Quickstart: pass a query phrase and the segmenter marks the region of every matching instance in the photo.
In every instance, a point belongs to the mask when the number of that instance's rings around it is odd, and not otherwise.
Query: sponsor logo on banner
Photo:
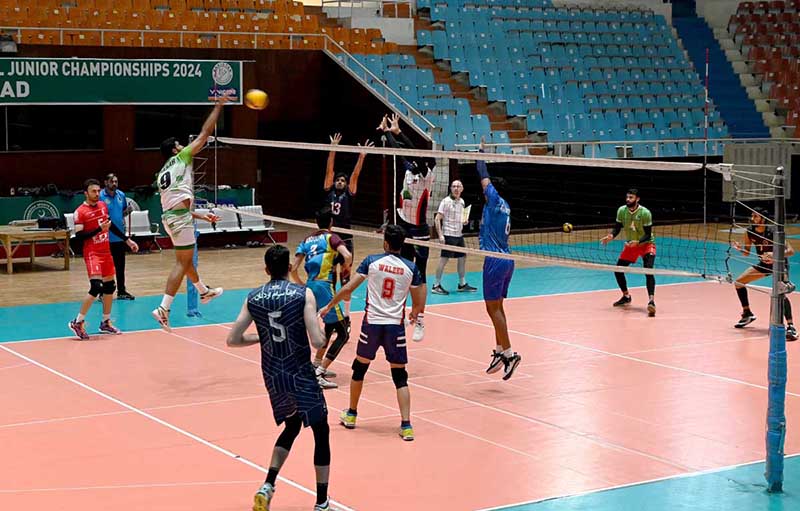
[[[220,62],[215,64],[212,70],[212,77],[216,85],[225,86],[229,84],[233,79],[234,72],[232,66],[226,62]]]
[[[44,200],[38,200],[31,203],[25,210],[23,216],[24,220],[33,220],[45,217],[58,217],[59,213],[57,207],[51,202]]]

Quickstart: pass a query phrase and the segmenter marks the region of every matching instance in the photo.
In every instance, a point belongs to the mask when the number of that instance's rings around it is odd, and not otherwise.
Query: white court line
[[[122,485],[89,486],[81,487],[61,487],[43,488],[21,489],[0,489],[0,494],[14,494],[33,493],[56,492],[68,492],[102,490],[136,489],[157,488],[191,487],[200,486],[234,485],[245,484],[258,484],[263,481],[257,480],[242,480],[240,481],[216,481],[194,482],[154,483],[146,483]]]
[[[757,388],[763,390],[768,390],[767,386],[757,384],[738,379],[701,371],[694,370],[647,360],[623,354],[611,352],[578,344],[510,329],[508,333],[512,333],[531,338],[571,347],[612,357],[645,364],[666,369],[677,371],[727,382]],[[481,326],[488,328],[493,328],[492,326],[473,321],[433,312],[429,312],[426,314],[466,323]],[[800,397],[800,394],[790,392],[786,390],[786,394],[795,397]]]
[[[570,434],[611,449],[638,455],[684,470],[693,470],[693,468],[664,458],[597,438],[592,435],[580,433],[543,420],[537,419],[499,408],[443,391],[438,390],[416,382],[409,381],[409,386],[413,386],[475,406],[513,417],[524,421],[536,424]],[[519,451],[512,447],[503,445],[490,440],[429,419],[419,418],[439,426],[488,443],[505,448],[513,452]],[[245,358],[189,338],[173,333],[173,335],[193,343],[248,362],[252,364],[260,365],[257,361]],[[389,406],[362,398],[362,401],[370,402],[383,407],[391,409]],[[341,392],[349,395],[349,392],[345,392],[341,389],[331,389],[337,392]],[[388,377],[377,370],[372,373]],[[336,359],[335,363],[346,364]],[[224,326],[222,328],[230,329],[230,327]],[[526,453],[528,457],[532,456]]]
[[[6,366],[0,367],[0,371],[10,369],[18,368],[27,366],[31,365],[28,363],[19,363],[21,364],[17,364]]]
[[[157,417],[145,411],[135,407],[61,372],[0,344],[0,349],[20,358],[80,387],[150,420],[155,422],[214,450],[261,472],[266,474],[268,470],[260,465],[183,429]],[[316,496],[316,492],[284,477],[278,476],[281,481],[307,494]],[[332,500],[330,501],[343,511],[355,511],[341,503]]]
[[[599,488],[583,492],[571,494],[557,494],[550,496],[532,500],[512,503],[486,508],[482,508],[475,511],[499,511],[514,507],[533,504],[555,499],[574,498],[618,489],[627,488],[648,484],[676,479],[688,478],[716,473],[760,463],[765,463],[763,459],[715,468],[696,471],[629,483]],[[800,456],[799,453],[785,455],[785,459]]]

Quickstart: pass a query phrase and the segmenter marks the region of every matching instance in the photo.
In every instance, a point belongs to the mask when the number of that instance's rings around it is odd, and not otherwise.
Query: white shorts
[[[162,216],[162,222],[167,233],[170,237],[175,249],[189,249],[194,247],[195,243],[195,230],[193,218],[189,209],[180,208],[182,209],[167,210]]]

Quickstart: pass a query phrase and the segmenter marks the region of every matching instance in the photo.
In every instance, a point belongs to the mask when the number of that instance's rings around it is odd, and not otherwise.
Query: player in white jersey
[[[364,377],[379,347],[383,347],[386,358],[390,365],[392,378],[396,388],[401,417],[400,437],[408,442],[415,438],[410,420],[410,394],[407,381],[409,377],[405,367],[408,361],[404,318],[406,300],[410,292],[412,299],[411,321],[415,320],[424,307],[426,295],[426,287],[415,264],[399,255],[406,237],[404,229],[397,225],[388,225],[384,232],[384,253],[368,256],[361,264],[349,283],[339,290],[328,305],[319,310],[322,317],[345,296],[349,296],[364,280],[368,281],[367,303],[356,354],[352,367],[353,371],[350,388],[350,408],[341,412],[340,421],[348,429],[355,429],[358,403],[362,391]]]
[[[182,146],[176,138],[172,137],[161,143],[161,152],[166,161],[164,165],[157,175],[156,183],[160,192],[162,211],[162,222],[173,243],[175,249],[176,261],[168,278],[164,295],[158,308],[152,311],[152,315],[165,331],[171,331],[169,324],[169,314],[171,305],[185,274],[200,293],[201,303],[207,303],[212,299],[222,294],[223,288],[209,288],[200,279],[193,261],[195,239],[194,228],[194,219],[215,222],[220,219],[215,215],[210,213],[203,215],[193,212],[194,200],[193,175],[193,157],[202,150],[215,127],[223,106],[228,100],[227,96],[221,96],[205,122],[199,135],[187,146]]]

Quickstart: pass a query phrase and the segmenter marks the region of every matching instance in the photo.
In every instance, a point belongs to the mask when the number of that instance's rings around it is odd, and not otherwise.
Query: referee
[[[121,232],[126,233],[125,218],[130,214],[131,210],[128,206],[126,196],[118,187],[118,177],[113,173],[109,173],[105,180],[105,187],[100,193],[100,200],[104,201],[107,206],[110,220]],[[126,290],[125,271],[126,243],[114,233],[109,232],[110,248],[116,270],[117,294],[117,300],[135,300],[134,296]]]
[[[468,219],[464,218],[465,203],[461,196],[463,189],[463,184],[458,180],[454,180],[450,187],[450,194],[441,201],[434,219],[440,241],[450,246],[465,247],[463,235],[463,225],[467,223]],[[441,284],[443,272],[450,258],[457,258],[457,269],[459,277],[458,292],[474,292],[478,289],[471,286],[465,281],[466,254],[462,252],[456,252],[443,249],[436,272],[434,285],[431,293],[442,295],[450,294]]]

